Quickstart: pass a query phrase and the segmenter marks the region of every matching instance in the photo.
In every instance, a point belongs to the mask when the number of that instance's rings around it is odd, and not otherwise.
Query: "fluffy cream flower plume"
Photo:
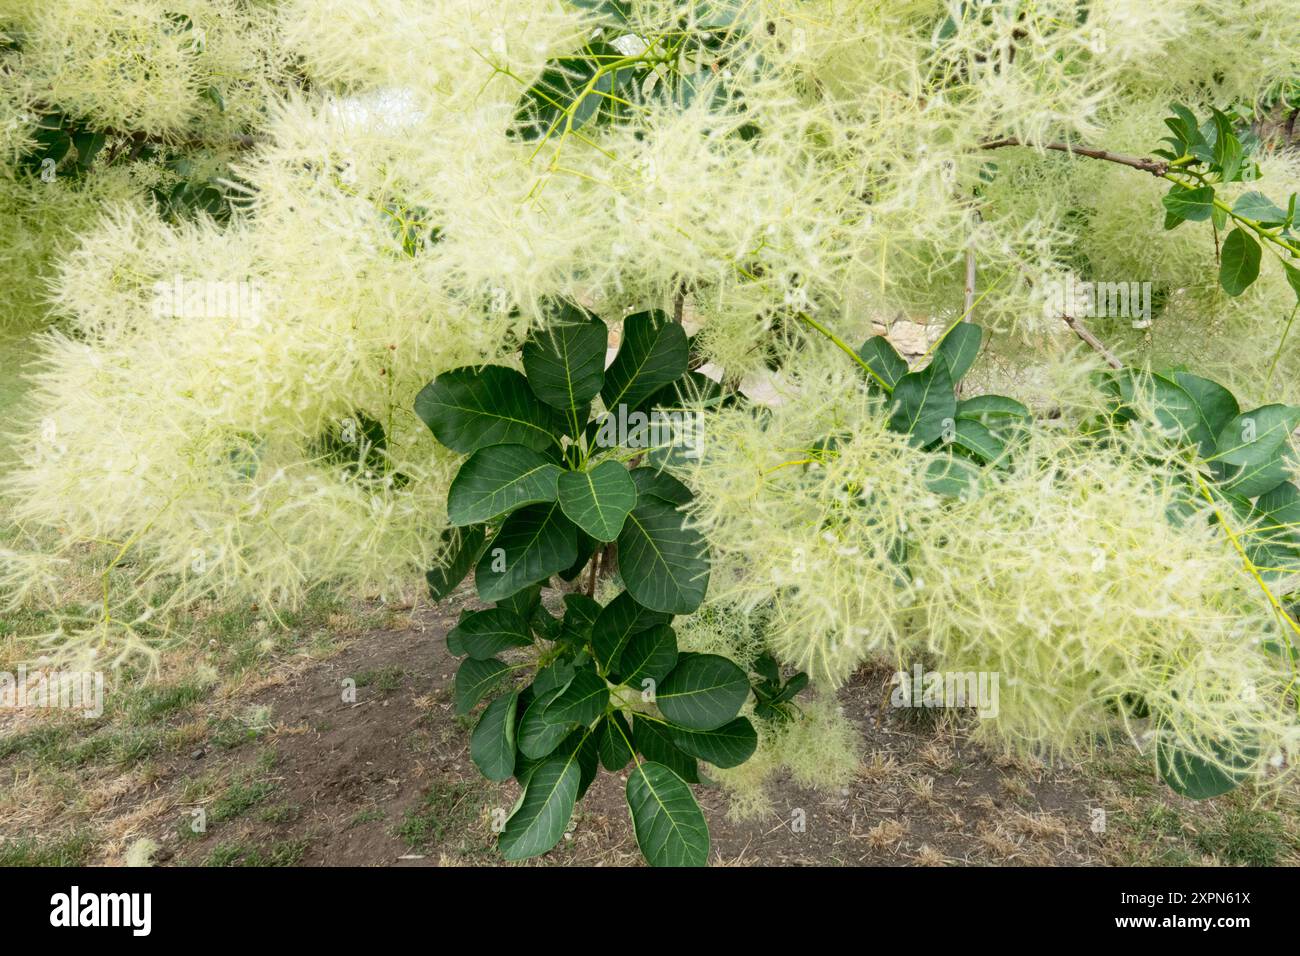
[[[140,0],[111,4],[90,0],[74,0],[53,4],[24,0],[8,0],[0,6],[0,189],[0,331],[44,326],[50,319],[46,285],[53,276],[58,253],[75,245],[94,225],[106,206],[129,202],[145,204],[150,188],[168,189],[182,177],[164,150],[183,150],[185,167],[195,176],[229,175],[225,168],[242,137],[263,124],[269,97],[290,81],[292,52],[279,40],[280,20],[274,5],[254,0]],[[86,156],[85,170],[30,170],[18,163],[37,143],[38,125],[45,123],[104,135]]]
[[[835,685],[871,657],[886,657],[909,674],[917,663],[938,671],[999,675],[999,711],[979,728],[988,737],[1037,754],[1074,754],[1092,747],[1100,729],[1125,727],[1134,701],[1143,701],[1162,730],[1210,762],[1236,761],[1259,769],[1275,754],[1293,755],[1300,734],[1290,693],[1295,671],[1276,650],[1297,636],[1283,627],[1206,505],[1195,505],[1180,523],[1169,520],[1185,503],[1189,467],[1143,429],[1111,433],[1105,443],[1066,427],[1036,427],[1023,437],[1008,467],[986,472],[978,494],[955,500],[931,494],[923,479],[926,456],[886,429],[881,406],[852,375],[828,381],[814,359],[787,401],[761,415],[739,409],[709,416],[706,456],[690,476],[699,493],[698,518],[715,550],[714,602],[770,613],[769,643],[784,659]],[[1093,409],[1070,405],[1071,393],[1058,390],[1058,412],[1068,422]]]

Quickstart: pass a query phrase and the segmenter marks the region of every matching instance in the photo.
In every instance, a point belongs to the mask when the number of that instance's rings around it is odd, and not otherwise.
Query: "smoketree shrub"
[[[465,613],[446,639],[449,651],[462,659],[454,684],[456,712],[463,716],[487,700],[471,739],[471,758],[489,780],[516,779],[523,791],[498,838],[505,859],[519,860],[546,852],[562,838],[576,805],[600,771],[627,772],[626,799],[638,843],[648,863],[659,866],[705,865],[710,842],[706,823],[688,785],[699,781],[698,761],[729,769],[747,761],[757,746],[756,728],[740,712],[754,690],[763,713],[777,714],[807,680],[800,674],[784,685],[773,662],[765,661],[754,689],[745,670],[724,656],[679,651],[672,620],[698,609],[709,585],[709,548],[681,510],[692,502],[691,490],[663,469],[640,461],[661,461],[682,450],[679,432],[654,442],[657,411],[680,405],[697,385],[688,372],[689,344],[683,328],[659,311],[642,312],[624,320],[622,346],[606,370],[608,331],[602,319],[566,302],[522,347],[522,372],[500,365],[455,369],[438,376],[418,396],[414,407],[440,443],[467,455],[447,494],[451,539],[444,563],[427,574],[432,597],[442,599],[472,572],[478,596],[493,607]],[[597,561],[616,548],[623,591],[603,606],[593,596]],[[566,593],[558,619],[542,605],[541,592],[553,576],[578,582],[590,564],[588,593]],[[509,663],[502,654],[528,649],[522,663]],[[606,412],[592,415],[597,399]]]
[[[308,584],[387,589],[427,562],[451,468],[404,411],[431,371],[501,359],[500,342],[546,298],[578,291],[592,302],[652,301],[685,284],[699,309],[702,355],[735,379],[805,349],[803,322],[774,306],[798,301],[828,326],[887,315],[940,316],[957,303],[966,253],[977,268],[980,316],[992,329],[1039,334],[1035,294],[1069,270],[1091,280],[1153,279],[1161,333],[1101,327],[1112,348],[1140,350],[1161,368],[1196,355],[1243,396],[1267,378],[1296,403],[1297,351],[1268,313],[1297,286],[1293,149],[1255,141],[1243,121],[1262,90],[1293,83],[1298,50],[1286,5],[1246,0],[1232,19],[1207,4],[1113,11],[1062,0],[1023,5],[811,2],[805,10],[737,2],[508,4],[485,20],[482,3],[394,0],[385,18],[339,0],[193,0],[182,15],[153,0],[123,10],[90,0],[19,4],[0,16],[0,67],[17,81],[0,89],[2,259],[25,263],[0,299],[0,325],[23,325],[51,297],[67,332],[50,338],[12,481],[23,523],[58,536],[57,555],[0,548],[0,599],[46,591],[64,556],[106,538],[132,542],[129,596],[158,580],[186,595],[255,591],[264,603],[298,600]],[[1023,405],[997,396],[962,397],[952,362],[912,370],[876,343],[858,354],[940,493],[975,494],[987,474],[1007,467],[1030,418]],[[1238,539],[1263,587],[1286,562],[1259,549],[1283,549],[1296,521],[1286,480],[1267,490],[1284,444],[1220,445],[1219,417],[1205,416],[1212,449],[1186,453],[1224,518],[1282,514]],[[174,276],[264,280],[294,289],[263,322],[230,336],[225,318],[151,317],[150,284]],[[581,456],[582,437],[561,431],[559,461],[514,419],[487,427],[561,469],[572,505],[590,481],[591,525],[608,534],[620,511],[600,507],[615,472]],[[163,616],[108,608],[41,636],[41,650],[102,649]],[[1149,426],[1152,395],[1183,396],[1145,376],[1112,378],[1114,412],[1097,424],[1095,443]],[[1083,156],[1157,138],[1169,97],[1186,101],[1165,124],[1174,137],[1139,173]],[[469,574],[508,518],[458,525],[452,565],[432,578]],[[338,91],[409,98],[402,123],[364,123],[332,102]],[[1051,356],[1001,336],[999,360],[1024,369]],[[625,559],[621,580],[655,600],[667,593]],[[649,455],[630,469],[639,505],[660,461]],[[1027,509],[1059,505],[1058,484],[1026,488]],[[755,715],[786,692],[761,673]],[[1052,607],[1031,587],[1020,611],[1041,620]],[[54,289],[33,280],[63,245]],[[1275,438],[1269,412],[1254,410],[1253,428]],[[249,180],[227,193],[233,162]],[[1103,646],[1105,661],[1127,657],[1128,647]],[[1141,713],[1148,703],[1116,699],[1117,709]],[[485,289],[507,304],[483,313]],[[892,574],[861,584],[888,593]],[[1097,146],[1062,159],[1062,144]],[[196,542],[208,571],[192,574]],[[834,434],[815,453],[835,454]]]

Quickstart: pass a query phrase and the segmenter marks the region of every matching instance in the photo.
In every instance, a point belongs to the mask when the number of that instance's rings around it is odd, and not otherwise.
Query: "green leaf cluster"
[[[1245,192],[1229,205],[1218,193],[1223,184],[1257,181],[1260,167],[1253,159],[1260,145],[1257,137],[1239,117],[1216,109],[1202,122],[1185,106],[1176,103],[1165,123],[1172,135],[1161,141],[1168,146],[1153,152],[1169,163],[1165,177],[1173,184],[1162,200],[1165,210],[1165,229],[1173,229],[1185,222],[1211,221],[1217,234],[1233,223],[1219,250],[1219,284],[1227,295],[1239,296],[1259,278],[1265,245],[1273,251],[1300,303],[1300,235],[1295,228],[1297,194],[1291,194],[1285,210],[1259,191]]]
[[[606,369],[607,327],[600,318],[570,303],[559,303],[521,349],[522,372],[505,366],[454,369],[437,377],[417,396],[416,411],[443,445],[467,455],[448,492],[449,529],[444,563],[428,572],[431,594],[442,600],[472,571],[479,598],[495,606],[465,613],[446,639],[451,653],[462,658],[454,683],[457,714],[468,714],[486,699],[471,739],[471,758],[489,780],[516,779],[523,792],[500,834],[500,850],[511,861],[538,855],[557,845],[598,770],[627,771],[626,798],[638,844],[652,865],[704,865],[710,848],[707,826],[688,784],[699,782],[698,761],[729,768],[748,760],[757,746],[757,731],[740,713],[752,690],[746,671],[722,656],[680,652],[672,619],[698,610],[708,588],[709,556],[706,543],[682,510],[693,500],[690,489],[663,469],[637,465],[642,454],[605,440],[592,406],[646,412],[679,402],[688,384],[689,345],[681,327],[659,311],[642,312],[625,319],[619,352]],[[554,576],[574,581],[600,553],[616,556],[624,590],[603,606],[587,593],[567,593],[558,619],[542,603],[542,592]],[[771,706],[787,705],[807,679],[780,686]]]
[[[701,604],[709,582],[708,544],[680,509],[691,500],[689,490],[664,470],[646,466],[629,469],[626,463],[667,449],[664,444],[641,453],[625,444],[647,436],[619,433],[615,420],[650,420],[651,414],[678,403],[679,390],[687,375],[689,345],[681,326],[659,311],[641,312],[625,319],[622,343],[609,369],[604,368],[609,330],[601,319],[566,302],[556,308],[548,325],[531,336],[522,349],[523,372],[504,366],[454,369],[439,376],[416,397],[415,410],[443,445],[468,455],[448,491],[448,517],[453,528],[478,530],[459,538],[467,543],[488,542],[471,560],[480,599],[502,601],[557,574],[572,581],[599,547],[616,544],[622,581],[635,599],[649,609],[670,614],[691,613]],[[599,397],[607,412],[593,416],[592,404]],[[456,552],[447,563],[454,568],[466,558]]]
[[[984,331],[975,323],[961,322],[953,326],[934,347],[932,357],[924,368],[913,371],[884,336],[872,336],[858,351],[859,357],[891,390],[889,428],[907,436],[913,446],[935,454],[928,464],[927,483],[934,492],[953,498],[976,492],[983,468],[1004,466],[1015,439],[1032,421],[1029,410],[1018,401],[1001,395],[984,395],[963,399],[958,393],[961,381],[977,359],[984,341]],[[880,390],[879,382],[869,377],[871,388]]]

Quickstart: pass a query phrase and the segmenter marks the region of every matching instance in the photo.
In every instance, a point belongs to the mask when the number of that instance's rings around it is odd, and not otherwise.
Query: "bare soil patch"
[[[374,605],[349,613],[326,612],[302,626],[291,641],[245,614],[226,625],[229,647],[210,639],[166,667],[161,685],[143,688],[113,716],[89,728],[11,720],[0,727],[0,863],[123,863],[142,838],[158,845],[151,859],[158,865],[497,865],[493,822],[502,820],[519,795],[514,781],[496,784],[483,780],[469,758],[470,719],[454,716],[451,689],[457,663],[443,643],[461,608],[455,604],[396,608]],[[972,743],[950,718],[937,721],[889,707],[890,673],[866,667],[839,694],[839,703],[861,733],[862,759],[855,779],[836,790],[810,789],[781,774],[770,781],[771,808],[757,819],[731,819],[729,792],[715,784],[695,787],[712,833],[712,862],[721,865],[1009,865],[1293,863],[1300,859],[1294,796],[1238,794],[1202,804],[1182,800],[1151,779],[1150,768],[1132,753],[1100,758],[1084,766],[1054,767],[992,753]],[[565,840],[535,865],[640,865],[623,796],[624,777],[602,773],[580,804]],[[194,674],[225,668],[224,661],[237,667],[212,684],[195,684]]]

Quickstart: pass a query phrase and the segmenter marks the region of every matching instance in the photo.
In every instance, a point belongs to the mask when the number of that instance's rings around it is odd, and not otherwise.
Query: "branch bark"
[[[1062,143],[1052,143],[1038,144],[1026,143],[1015,137],[1008,137],[980,144],[982,149],[991,150],[1002,148],[1019,146],[1057,151],[1119,164],[1147,172],[1157,177],[1162,177],[1168,172],[1169,164],[1162,160],[1118,154],[1104,150]]]
[[[975,250],[973,244],[968,247],[966,254],[966,263],[963,310],[964,322],[972,322],[976,291],[976,261]]]
[[[1092,332],[1082,325],[1073,317],[1067,314],[1062,314],[1062,319],[1080,339],[1101,355],[1104,360],[1114,369],[1122,369],[1124,365]]]
[[[683,323],[685,301],[687,292],[685,279],[680,279],[674,293],[674,321],[679,324]]]

